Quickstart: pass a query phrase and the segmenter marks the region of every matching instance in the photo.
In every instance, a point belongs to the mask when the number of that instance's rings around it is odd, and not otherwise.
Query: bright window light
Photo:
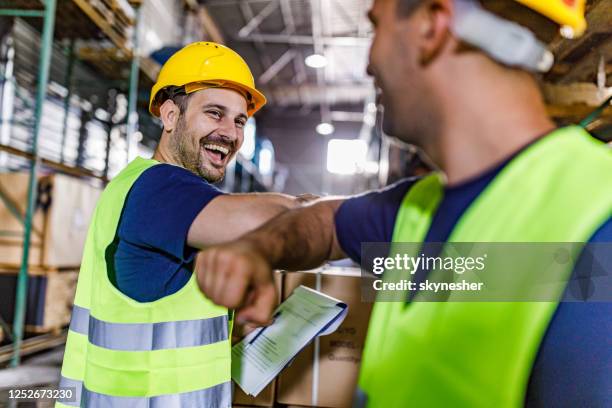
[[[254,118],[250,117],[244,128],[244,139],[243,144],[239,152],[241,156],[248,160],[252,160],[254,156],[256,143],[255,139],[256,133],[256,126]]]
[[[324,136],[329,135],[333,133],[335,129],[333,125],[330,123],[323,122],[323,123],[318,124],[316,128],[316,132]]]
[[[313,68],[322,68],[326,66],[328,62],[327,58],[324,56],[320,54],[314,54],[307,56],[305,59],[305,64],[310,67]]]
[[[377,174],[379,170],[379,167],[378,162],[373,161],[369,161],[365,163],[364,170],[366,174],[371,174],[369,175],[376,174]]]
[[[273,164],[274,154],[271,150],[267,149],[262,149],[259,153],[259,170],[261,174],[265,176],[271,174],[273,169]]]
[[[366,163],[367,149],[367,145],[365,141],[358,139],[349,140],[343,139],[332,139],[328,141],[327,162],[327,170],[331,173],[345,175],[351,175],[363,170]]]

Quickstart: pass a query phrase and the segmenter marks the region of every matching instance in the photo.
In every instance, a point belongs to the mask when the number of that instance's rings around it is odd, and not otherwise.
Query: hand
[[[308,193],[304,193],[306,194],[301,194],[295,197],[296,202],[301,205],[304,204],[317,200],[322,197],[320,197],[320,196]]]
[[[232,345],[239,343],[240,341],[254,330],[255,330],[259,327],[252,324],[245,323],[247,324],[235,324],[233,328],[232,335]]]
[[[237,309],[236,320],[238,324],[250,323],[258,326],[270,324],[272,313],[276,304],[277,294],[273,279],[271,266],[249,241],[237,241],[232,243],[214,246],[202,251],[197,257],[195,272],[200,289],[210,300],[219,305],[232,309]]]

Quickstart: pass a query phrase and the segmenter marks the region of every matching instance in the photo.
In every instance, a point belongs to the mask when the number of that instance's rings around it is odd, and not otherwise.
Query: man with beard
[[[422,148],[443,171],[400,182],[384,190],[346,199],[328,199],[284,214],[233,243],[210,247],[198,259],[198,281],[204,293],[217,304],[240,308],[236,319],[267,324],[274,303],[270,293],[272,268],[298,270],[316,267],[326,260],[348,256],[359,262],[362,242],[405,242],[421,244],[429,242],[612,242],[612,151],[577,126],[558,128],[548,116],[535,75],[549,70],[554,59],[545,43],[559,31],[569,37],[581,35],[586,26],[583,1],[561,0],[478,1],[474,0],[375,0],[369,15],[376,29],[368,67],[382,93],[384,132]],[[605,406],[611,405],[612,325],[612,303],[559,303],[564,284],[554,295],[539,302],[413,302],[408,293],[397,302],[376,301],[372,314],[362,361],[356,405],[378,407],[428,407]],[[573,259],[555,262],[556,280],[567,282],[583,260]],[[528,265],[525,272],[536,280],[542,270]],[[529,28],[538,27],[539,39]]]
[[[74,388],[73,397],[59,400],[56,406],[119,407],[147,406],[174,407],[231,407],[230,364],[231,313],[207,300],[199,290],[192,272],[196,251],[212,244],[234,239],[297,204],[296,198],[280,194],[224,194],[211,184],[222,180],[226,168],[243,143],[243,132],[247,119],[266,103],[264,95],[257,91],[249,68],[239,55],[227,47],[210,42],[199,42],[187,46],[172,56],[163,66],[151,93],[150,112],[164,123],[161,138],[153,159],[137,158],[115,177],[103,192],[91,224],[84,254],[66,348],[60,386]]]

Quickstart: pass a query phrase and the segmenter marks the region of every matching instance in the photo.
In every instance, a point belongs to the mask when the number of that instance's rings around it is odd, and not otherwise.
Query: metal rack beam
[[[37,172],[39,164],[38,151],[38,143],[41,127],[42,108],[46,96],[51,57],[56,5],[56,0],[46,0],[44,9],[41,54],[39,65],[36,98],[34,116],[34,128],[32,144],[32,153],[33,159],[30,163],[28,190],[28,196],[25,220],[22,262],[17,282],[15,312],[13,323],[13,353],[10,366],[17,366],[20,361],[20,353],[23,336],[28,277],[28,265],[33,213],[35,209],[37,182]]]
[[[37,185],[37,177],[38,169],[42,165],[79,177],[85,176],[99,178],[105,181],[105,177],[83,169],[71,167],[65,164],[39,157],[39,140],[41,132],[42,108],[47,96],[47,90],[49,81],[51,60],[53,49],[53,38],[57,0],[43,0],[44,10],[0,8],[0,16],[21,17],[39,17],[43,19],[41,39],[41,47],[37,78],[33,119],[31,125],[33,129],[31,147],[31,151],[27,152],[14,147],[0,144],[0,151],[4,151],[10,154],[23,157],[29,161],[29,175],[27,201],[25,216],[21,216],[24,226],[22,259],[17,281],[15,308],[13,323],[13,340],[11,362],[11,366],[17,366],[20,362],[23,342],[26,300],[28,283],[29,255],[33,227],[32,220],[35,209]],[[131,66],[128,98],[130,102],[128,139],[136,129],[137,121],[136,110],[138,78],[140,65],[138,55],[138,28],[134,33],[134,48],[126,53],[131,60]],[[71,39],[68,65],[65,78],[67,93],[64,103],[64,116],[62,124],[62,146],[65,141],[67,129],[67,121],[72,87],[77,81],[72,80],[72,73],[75,56],[74,43]],[[138,27],[140,12],[136,4],[136,20],[135,25]],[[84,2],[77,0],[73,0],[75,4],[82,6]],[[116,42],[117,38],[109,37]],[[102,30],[105,34],[110,35],[106,31]]]
[[[129,84],[128,103],[127,129],[126,131],[127,153],[127,161],[130,162],[135,155],[134,148],[134,135],[137,130],[138,124],[138,116],[136,107],[138,94],[139,63],[140,61],[139,50],[140,22],[141,6],[135,6],[136,10],[136,23],[133,34],[133,48],[131,65],[130,70]]]

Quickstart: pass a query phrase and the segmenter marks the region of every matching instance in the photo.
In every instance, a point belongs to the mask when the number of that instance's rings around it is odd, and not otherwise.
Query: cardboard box
[[[269,385],[265,387],[257,397],[253,397],[246,394],[242,391],[238,385],[235,386],[234,393],[233,404],[236,406],[265,407],[273,407],[275,402],[276,386],[276,380],[273,380]],[[285,273],[275,272],[274,278],[277,292],[279,296],[278,304],[283,297],[283,285]]]
[[[8,265],[17,266],[21,264],[21,260],[23,248],[23,242],[24,226],[18,219],[9,209],[4,200],[0,199],[0,240],[0,265]],[[12,207],[23,217],[26,211],[28,184],[29,177],[28,173],[21,172],[19,173],[0,173],[0,194],[10,201]],[[30,250],[29,256],[30,264],[35,265],[40,265],[42,261],[42,254],[41,250],[44,232],[44,212],[40,206],[37,206],[33,219]]]
[[[60,174],[55,174],[41,177],[39,181],[37,202],[34,216],[29,261],[30,265],[48,268],[75,268],[80,264],[87,231],[95,206],[101,192],[100,188],[92,186],[87,181]],[[4,202],[0,200],[0,229],[5,232],[0,240],[0,266],[17,266],[21,264],[23,235],[24,227],[9,210]],[[27,199],[27,188],[29,175],[25,173],[2,173],[0,177],[0,188],[21,214],[25,214]]]
[[[28,276],[28,290],[26,304],[26,314],[25,319],[26,331],[33,333],[39,333],[57,330],[69,324],[79,271],[67,271],[55,272],[41,273]],[[9,324],[13,323],[15,300],[15,295],[18,270],[0,270],[0,314]]]
[[[274,407],[276,388],[276,380],[274,380],[266,387],[265,387],[257,397],[253,397],[246,394],[236,384],[234,393],[233,404],[235,405],[257,407]]]
[[[329,267],[316,271],[286,273],[283,298],[288,297],[297,286],[302,285],[313,288],[345,302],[349,307],[348,315],[335,333],[319,337],[318,370],[318,382],[313,384],[315,365],[314,344],[310,345],[299,354],[290,366],[283,371],[277,380],[277,403],[292,405],[345,408],[351,406],[354,391],[356,387],[364,342],[367,330],[372,304],[361,302],[361,285],[360,270],[353,268],[336,268]],[[317,285],[317,274],[319,274],[319,285]]]

